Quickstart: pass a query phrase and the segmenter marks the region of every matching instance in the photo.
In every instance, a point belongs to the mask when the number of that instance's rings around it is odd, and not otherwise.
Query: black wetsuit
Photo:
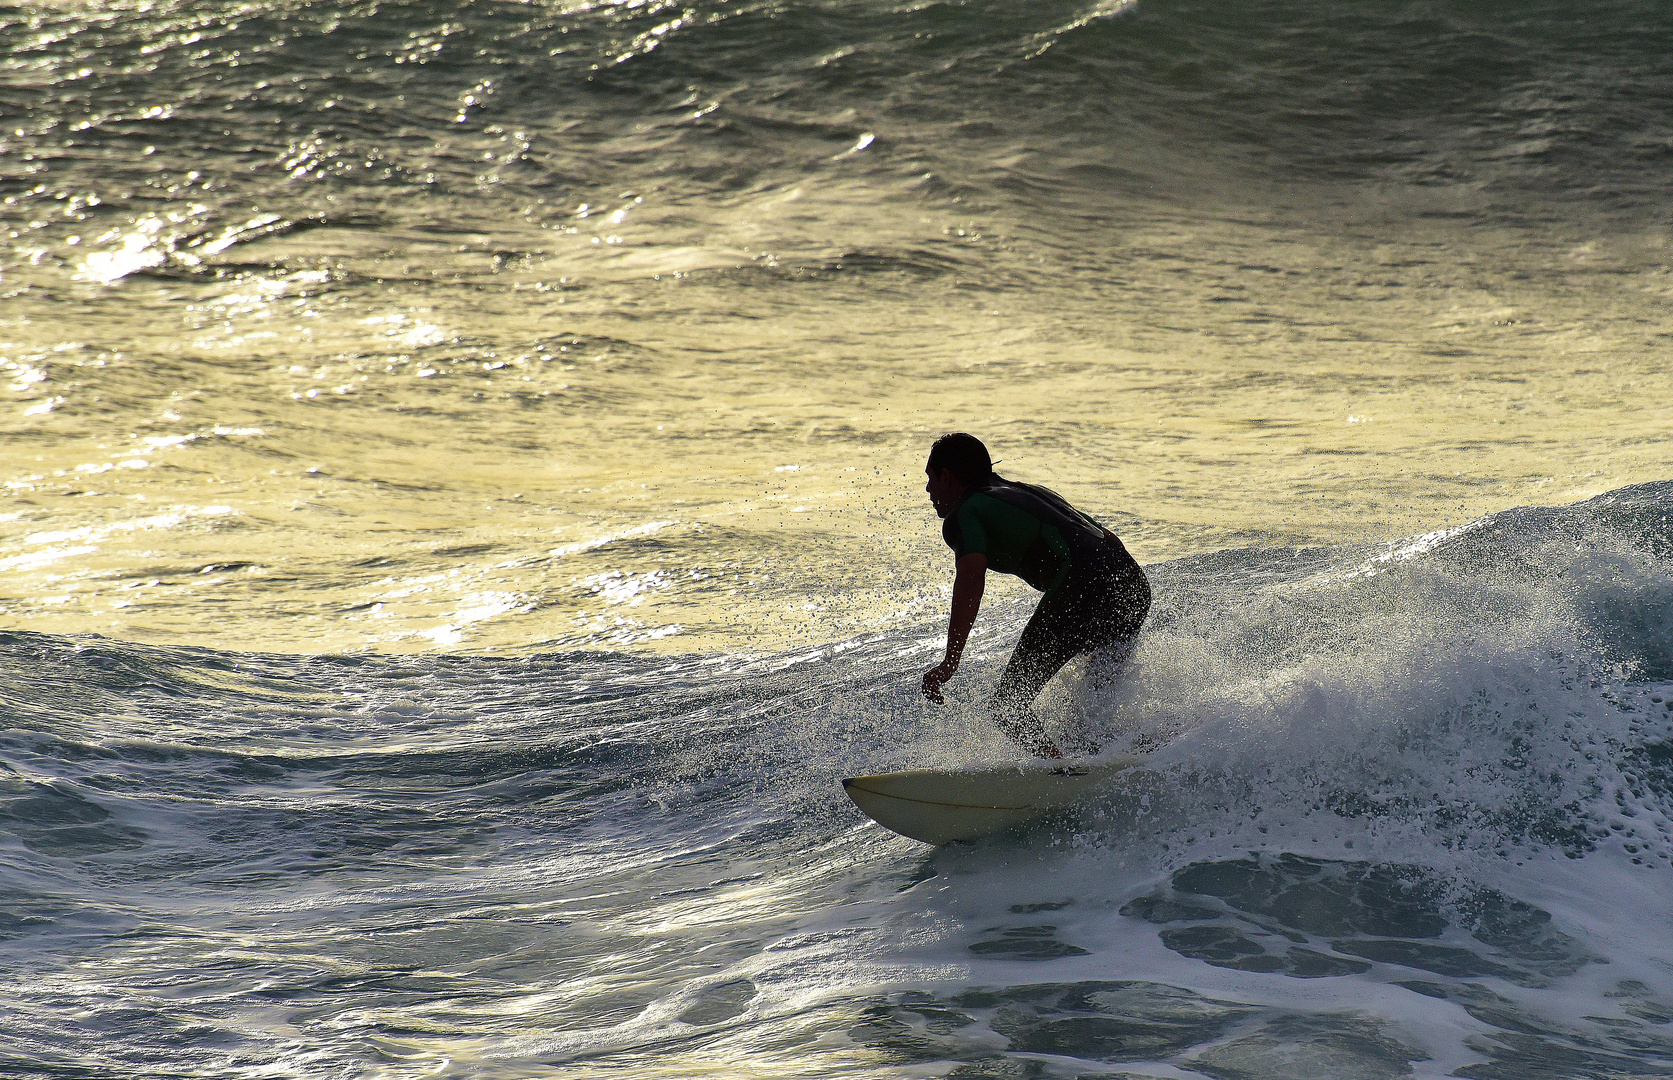
[[[992,705],[992,717],[1004,733],[1037,754],[1051,744],[1031,704],[1041,689],[1074,656],[1101,648],[1129,649],[1151,605],[1151,590],[1140,567],[1119,540],[1048,488],[1004,480],[995,475],[970,490],[943,523],[943,537],[957,555],[983,553],[991,570],[1018,575],[1044,594],[1001,676]]]

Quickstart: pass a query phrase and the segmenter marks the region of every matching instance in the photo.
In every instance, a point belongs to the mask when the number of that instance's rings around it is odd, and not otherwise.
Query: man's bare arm
[[[924,675],[922,689],[925,696],[936,703],[944,702],[940,689],[956,672],[970,633],[978,613],[985,588],[987,561],[985,554],[971,553],[957,559],[945,655],[943,661]]]

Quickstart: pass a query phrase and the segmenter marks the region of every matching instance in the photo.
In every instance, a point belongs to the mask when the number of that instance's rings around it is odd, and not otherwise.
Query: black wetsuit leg
[[[1151,604],[1151,592],[1142,572],[1124,549],[1105,547],[1090,553],[1055,593],[1043,599],[1024,630],[1000,678],[991,708],[992,718],[1003,733],[1033,753],[1040,754],[1051,744],[1032,705],[1041,688],[1073,657],[1103,647],[1128,643],[1137,635]]]

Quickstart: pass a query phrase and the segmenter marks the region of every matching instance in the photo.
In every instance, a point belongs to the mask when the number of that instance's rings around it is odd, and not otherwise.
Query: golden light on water
[[[543,647],[766,648],[854,632],[936,609],[942,557],[918,478],[925,445],[943,429],[978,431],[1015,476],[1056,486],[1111,522],[1145,562],[1237,544],[1394,539],[1518,504],[1567,502],[1662,473],[1669,278],[1652,235],[1474,251],[1444,225],[1362,240],[1289,236],[1282,224],[1199,223],[1129,233],[1076,293],[1033,296],[972,281],[851,273],[836,263],[688,272],[688,255],[649,251],[647,265],[552,279],[562,253],[427,287],[425,303],[344,278],[357,256],[325,238],[279,237],[292,271],[205,283],[120,281],[88,297],[95,314],[68,340],[57,323],[7,320],[7,612],[36,630],[239,647],[323,650]]]

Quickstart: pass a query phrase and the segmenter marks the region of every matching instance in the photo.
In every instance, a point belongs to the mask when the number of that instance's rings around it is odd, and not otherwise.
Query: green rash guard
[[[943,537],[959,558],[967,554],[984,554],[991,570],[1019,576],[1035,588],[1050,594],[1064,581],[1075,558],[1059,527],[1026,509],[980,488],[970,491],[943,524]],[[1057,497],[1071,524],[1100,535],[1103,531],[1098,524]],[[1045,494],[1051,493],[1029,486],[1030,490]]]

